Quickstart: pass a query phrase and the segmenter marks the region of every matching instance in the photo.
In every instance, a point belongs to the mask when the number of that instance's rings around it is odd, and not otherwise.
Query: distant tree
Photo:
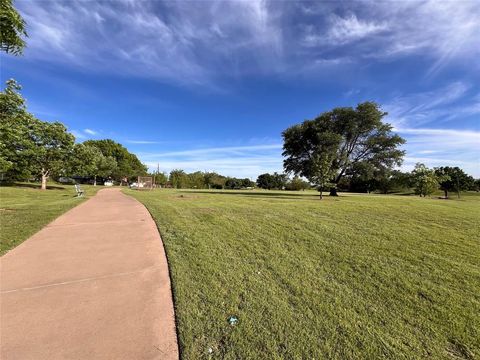
[[[232,178],[228,177],[225,183],[225,188],[228,189],[240,189],[242,186],[242,179]]]
[[[162,172],[156,172],[149,175],[155,178],[155,184],[161,186],[166,186],[168,182],[168,176],[166,173]]]
[[[272,175],[268,173],[266,173],[259,175],[257,178],[256,183],[258,187],[263,189],[267,189],[269,190],[274,188],[275,184],[275,183],[274,179]]]
[[[21,55],[25,46],[25,42],[22,37],[28,37],[25,29],[26,25],[24,20],[13,6],[12,0],[0,0],[0,50],[13,55]]]
[[[207,188],[222,189],[225,187],[225,183],[227,179],[226,177],[218,174],[214,172],[205,172],[204,175],[204,181],[205,185]]]
[[[183,188],[187,188],[188,186],[188,177],[186,173],[182,170],[178,169],[175,169],[170,172],[169,180],[174,188],[178,189]]]
[[[245,178],[241,180],[241,187],[244,188],[250,188],[255,186],[255,183],[249,179],[247,178]]]
[[[475,179],[473,184],[472,185],[472,190],[475,191],[479,192],[480,190],[480,179]]]
[[[281,190],[285,188],[286,185],[288,180],[288,176],[285,174],[280,174],[276,172],[274,172],[273,176],[272,174],[273,182],[273,188]]]
[[[296,176],[293,179],[288,182],[287,181],[286,188],[288,190],[295,190],[293,191],[305,190],[309,188],[310,188],[310,184],[306,181],[302,180],[300,177]]]
[[[188,179],[188,187],[191,188],[201,189],[206,187],[205,184],[204,179],[204,175],[202,172],[198,171],[197,172],[191,173],[187,175]]]
[[[124,146],[109,139],[105,139],[103,140],[89,140],[84,142],[84,145],[93,146],[99,149],[105,157],[112,157],[116,160],[117,165],[112,175],[112,177],[119,181],[126,177],[129,178],[135,178],[138,176],[142,176],[147,174],[147,166],[142,164],[135,154],[129,152]]]
[[[463,170],[458,167],[450,167],[441,167],[435,168],[435,172],[436,176],[440,179],[439,186],[440,184],[440,189],[444,191],[445,198],[448,198],[448,191],[456,191],[459,198],[460,196],[460,192],[471,188],[474,182],[474,178],[466,174]]]
[[[419,195],[424,197],[433,193],[439,188],[439,182],[445,179],[439,179],[439,178],[433,169],[430,169],[421,163],[417,163],[412,173],[412,178],[413,180],[415,193]]]
[[[286,158],[284,162],[284,167],[287,172],[307,178],[312,183],[322,186],[331,183],[330,195],[337,196],[337,185],[345,174],[352,173],[356,164],[363,162],[367,163],[371,166],[389,168],[401,164],[404,152],[398,148],[406,141],[397,135],[392,133],[392,125],[382,122],[387,113],[382,111],[376,103],[370,102],[360,103],[355,109],[350,107],[344,108],[336,108],[319,116],[313,120],[308,120],[287,129],[282,133],[284,139],[283,154]]]

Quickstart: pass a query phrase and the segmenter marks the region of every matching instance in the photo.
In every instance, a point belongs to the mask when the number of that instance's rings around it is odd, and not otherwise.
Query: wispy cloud
[[[95,137],[101,133],[98,131],[87,128],[82,130],[75,129],[71,129],[70,132],[74,135],[77,140],[85,140],[90,138]]]
[[[98,132],[94,130],[87,128],[83,130],[86,134],[91,135],[93,136],[98,134]]]
[[[429,60],[431,65],[427,72],[430,76],[436,74],[448,63],[455,60],[459,64],[478,58],[480,51],[478,36],[480,32],[480,3],[473,1],[461,1],[385,2],[381,3],[347,2],[292,3],[261,0],[239,1],[165,2],[119,0],[111,2],[69,1],[31,1],[19,0],[18,5],[29,26],[29,40],[25,58],[36,61],[40,60],[78,67],[85,71],[106,71],[128,76],[142,76],[185,85],[205,85],[214,83],[218,78],[255,74],[273,74],[287,76],[290,72],[330,70],[332,66],[349,66],[352,62],[414,55]],[[470,66],[479,67],[472,61]]]
[[[417,92],[406,95],[396,96],[390,99],[384,106],[385,110],[389,113],[388,121],[396,126],[401,127],[409,127],[420,126],[432,122],[436,124],[470,116],[480,114],[480,99],[477,94],[471,92],[471,86],[464,82],[457,81],[439,88],[425,92]]]

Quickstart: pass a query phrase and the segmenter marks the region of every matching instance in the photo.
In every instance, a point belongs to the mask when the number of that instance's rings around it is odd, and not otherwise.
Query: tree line
[[[164,172],[160,172],[150,173],[149,175],[155,178],[155,183],[157,186],[181,189],[189,188],[194,189],[250,189],[256,186],[254,182],[247,178],[239,178],[224,176],[214,172],[202,172],[200,171],[188,173],[180,169],[174,169],[168,174]]]

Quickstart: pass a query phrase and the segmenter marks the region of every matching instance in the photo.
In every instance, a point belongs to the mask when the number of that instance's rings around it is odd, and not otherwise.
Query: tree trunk
[[[41,190],[46,190],[47,188],[47,183],[48,175],[46,173],[42,172],[41,186]]]
[[[323,192],[324,191],[320,190],[320,200],[324,199],[323,198]]]
[[[448,192],[449,191],[445,190],[444,189],[445,199],[448,199]]]
[[[94,179],[94,184],[92,185],[96,186],[97,184],[96,180],[97,176],[95,174]]]
[[[332,187],[330,188],[330,192],[329,196],[338,196],[337,190],[336,187]]]

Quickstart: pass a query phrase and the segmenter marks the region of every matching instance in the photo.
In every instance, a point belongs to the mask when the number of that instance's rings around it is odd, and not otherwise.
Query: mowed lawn
[[[77,205],[85,199],[94,195],[101,187],[95,187],[81,184],[81,188],[85,190],[86,194],[84,198],[77,198],[75,190],[73,185],[50,185],[46,191],[40,191],[38,184],[19,184],[16,186],[0,186],[0,255],[20,244],[22,242],[63,213]]]
[[[125,191],[144,203],[155,218],[165,243],[172,277],[182,359],[220,358],[231,359],[406,359],[472,359],[480,357],[480,195],[468,195],[459,200],[424,199],[411,196],[350,195],[319,200],[314,192],[234,191],[181,191],[161,189],[153,191]],[[238,317],[238,323],[232,326],[227,322],[230,316]]]

